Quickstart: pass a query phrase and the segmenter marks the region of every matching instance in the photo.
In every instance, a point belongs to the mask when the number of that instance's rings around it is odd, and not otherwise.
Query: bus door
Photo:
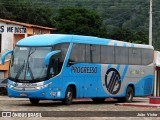
[[[98,77],[85,77],[84,87],[84,91],[83,96],[86,97],[97,97],[97,92],[98,88],[97,85],[97,81]]]
[[[98,63],[100,59],[100,56],[97,60],[97,54],[99,55],[100,53],[100,46],[97,46],[97,49],[96,46],[81,44],[74,43],[72,47],[72,49],[70,55],[69,62],[68,62],[71,66],[70,65],[70,70],[71,76],[75,77],[76,78],[76,82],[79,87],[79,93],[80,97],[96,97],[97,95],[97,90],[98,82],[97,80],[99,75],[99,80],[100,78],[100,73],[98,69]]]
[[[85,76],[82,72],[82,67],[80,66],[84,66],[80,63],[77,63],[75,64],[71,62],[68,62],[71,64],[68,64],[68,65],[64,71],[65,76],[65,80],[63,82],[65,86],[66,83],[66,85],[70,84],[74,84],[76,85],[77,93],[77,97],[83,97],[83,93],[84,87]]]
[[[85,58],[86,66],[85,64],[86,70],[86,72],[84,86],[84,97],[97,97],[98,85],[98,81],[102,80],[101,79],[100,65],[97,63],[100,63],[100,46],[98,45],[89,45],[89,44],[85,46]]]
[[[98,83],[98,79],[101,78],[97,76],[98,68],[99,67],[92,66],[88,66],[88,65],[84,68],[86,69],[85,73],[86,71],[84,82],[84,94],[83,92],[84,97],[97,97]]]
[[[97,67],[93,67],[88,65],[89,64],[81,63],[76,63],[78,64],[74,64],[68,67],[67,68],[66,73],[67,73],[69,77],[67,78],[69,79],[64,81],[68,82],[66,84],[69,82],[74,83],[76,84],[78,91],[78,97],[96,97],[97,93],[98,82],[97,79],[98,81],[98,76],[96,76],[97,71]],[[68,71],[70,72],[67,72]]]

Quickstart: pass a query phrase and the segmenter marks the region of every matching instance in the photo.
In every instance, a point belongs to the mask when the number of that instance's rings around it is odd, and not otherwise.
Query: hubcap
[[[72,94],[73,93],[69,92],[67,94],[68,101],[72,100]]]
[[[128,92],[127,96],[129,101],[130,99],[131,101],[132,96],[131,92]]]

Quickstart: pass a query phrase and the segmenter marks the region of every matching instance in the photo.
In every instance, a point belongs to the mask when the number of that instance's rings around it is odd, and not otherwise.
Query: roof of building
[[[2,22],[14,24],[23,26],[28,27],[39,28],[49,30],[56,30],[56,28],[52,28],[40,26],[26,23],[18,22],[9,20],[3,19],[0,18],[0,22]]]
[[[115,46],[134,47],[140,48],[138,47],[144,48],[148,48],[153,49],[153,46],[149,45],[140,44],[136,44],[120,41],[108,39],[95,37],[91,36],[72,35],[60,34],[44,34],[42,35],[36,35],[28,37],[25,38],[19,41],[18,41],[16,45],[21,46],[49,46],[60,43],[69,42],[77,43],[92,44],[106,45]]]

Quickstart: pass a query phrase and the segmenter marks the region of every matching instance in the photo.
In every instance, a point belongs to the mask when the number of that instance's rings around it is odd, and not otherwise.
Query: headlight
[[[44,85],[38,86],[33,86],[35,87],[31,86],[19,86],[21,87],[14,86],[10,84],[8,84],[8,88],[10,88],[16,90],[28,91],[39,90],[47,87],[51,84],[53,83],[51,82],[49,83]]]
[[[35,87],[37,90],[42,89],[47,87],[51,84],[53,83],[51,81],[50,83],[40,86]]]

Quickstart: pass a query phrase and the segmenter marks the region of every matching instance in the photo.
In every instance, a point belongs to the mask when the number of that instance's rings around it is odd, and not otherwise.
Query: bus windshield
[[[47,68],[44,62],[44,59],[47,54],[48,53],[53,49],[50,47],[16,47],[13,54],[10,65],[10,69],[9,78],[12,80],[20,82],[33,82],[40,81],[44,80],[47,76]]]

